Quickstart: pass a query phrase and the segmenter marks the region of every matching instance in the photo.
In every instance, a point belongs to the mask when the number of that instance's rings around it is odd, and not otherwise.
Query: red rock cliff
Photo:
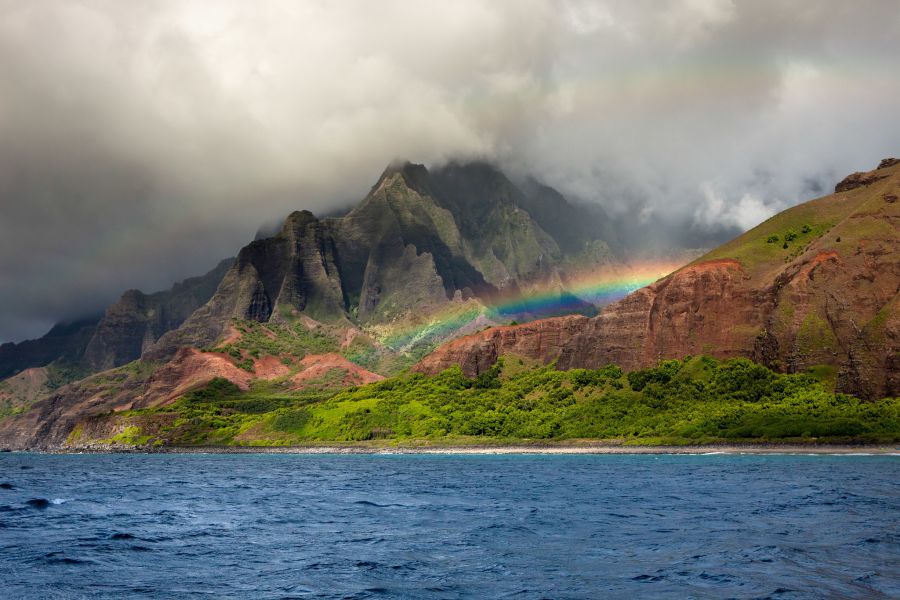
[[[457,340],[436,350],[415,367],[429,374],[458,363],[469,377],[479,374],[503,354],[521,354],[547,363],[557,360],[558,368],[595,368],[612,362],[628,369],[650,367],[660,360],[704,353],[721,358],[747,356],[781,371],[796,372],[813,365],[827,365],[837,370],[837,389],[869,398],[900,395],[900,215],[900,163],[888,160],[872,172],[853,175],[853,185],[839,184],[835,194],[791,208],[661,280],[607,307],[596,318],[565,321],[550,320],[486,331]],[[552,331],[552,342],[548,343],[547,327]]]
[[[425,373],[437,373],[455,364],[459,364],[468,376],[476,376],[491,367],[500,355],[511,354],[548,362],[558,358],[566,343],[581,331],[586,325],[588,318],[576,315],[546,319],[516,326],[494,327],[447,343],[415,365],[414,370]]]

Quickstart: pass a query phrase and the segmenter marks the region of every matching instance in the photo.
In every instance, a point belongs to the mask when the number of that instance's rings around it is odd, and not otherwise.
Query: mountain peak
[[[400,175],[403,179],[408,187],[422,193],[427,193],[429,173],[427,168],[422,164],[413,163],[409,161],[397,160],[389,164],[384,170],[372,189],[372,193],[377,190],[388,180],[396,175]]]
[[[280,232],[286,234],[292,231],[296,231],[303,228],[310,223],[318,222],[317,218],[313,213],[308,210],[300,210],[298,211],[294,211],[287,216]]]

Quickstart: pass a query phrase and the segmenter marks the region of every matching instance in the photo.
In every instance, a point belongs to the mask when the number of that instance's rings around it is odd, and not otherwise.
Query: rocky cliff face
[[[612,363],[629,370],[654,364],[663,358],[705,353],[724,358],[747,355],[748,329],[739,324],[758,322],[767,302],[763,296],[741,285],[746,274],[738,261],[724,259],[700,262],[680,270],[677,276],[664,279],[627,297],[585,324],[584,328],[569,340],[560,355],[558,366],[565,369],[579,367],[595,368]],[[728,315],[728,322],[723,322],[723,315]]]
[[[293,213],[287,218],[280,232],[273,237],[257,240],[242,249],[210,299],[200,307],[177,329],[169,332],[144,352],[144,358],[158,360],[170,358],[180,348],[190,346],[206,346],[216,341],[235,318],[263,322],[302,311],[321,319],[336,318],[343,314],[344,301],[336,259],[334,238],[328,227],[307,211]]]
[[[90,370],[103,372],[73,383],[36,402],[28,413],[0,421],[0,443],[14,447],[60,445],[75,426],[103,413],[167,402],[219,375],[244,388],[253,380],[293,376],[297,386],[319,385],[320,374],[338,369],[347,372],[341,380],[348,385],[377,380],[380,376],[364,367],[387,372],[409,363],[397,352],[448,338],[461,328],[482,326],[486,317],[480,313],[498,294],[551,285],[565,293],[565,274],[587,256],[591,262],[617,262],[605,241],[590,232],[586,220],[603,221],[603,213],[585,213],[550,188],[533,185],[525,192],[488,164],[449,165],[431,172],[424,167],[407,163],[389,167],[358,206],[342,217],[319,219],[306,210],[290,214],[280,229],[245,246],[236,257],[202,277],[181,283],[168,292],[148,295],[135,290],[124,293],[96,325],[90,324],[76,353]],[[464,316],[454,328],[437,328],[388,347],[378,341],[430,322],[441,310]],[[511,337],[504,342],[524,354],[543,355],[564,336],[551,325],[540,325],[545,332],[536,345],[530,340],[520,347]],[[572,296],[569,310],[588,309],[587,305]],[[313,355],[323,356],[314,365],[295,362]],[[568,231],[567,226],[578,222],[578,232]]]
[[[467,375],[474,377],[488,370],[500,356],[510,354],[543,362],[550,362],[558,358],[570,340],[584,329],[589,319],[579,315],[544,319],[517,326],[494,327],[447,343],[437,351],[427,356],[414,367],[415,371],[427,373],[438,373],[454,365],[460,365]]]
[[[216,343],[234,319],[267,322],[287,321],[303,315],[321,322],[387,328],[423,321],[446,307],[473,299],[487,304],[497,292],[557,281],[561,289],[566,257],[559,244],[524,207],[537,204],[496,169],[485,164],[451,165],[430,173],[423,165],[406,164],[390,166],[359,205],[343,217],[320,220],[307,211],[293,213],[275,236],[257,240],[242,249],[213,296],[178,327],[151,344],[143,344],[143,357],[155,360],[167,359],[184,346],[204,347]],[[550,213],[557,222],[584,221],[584,214],[556,193],[554,207],[541,218],[547,222]],[[575,242],[566,238],[566,245],[579,250],[594,242],[605,243],[582,232]],[[553,190],[542,186],[539,191],[546,196]],[[556,226],[557,236],[564,236],[564,230]]]
[[[118,301],[108,307],[102,317],[82,320],[67,324],[59,324],[41,338],[16,344],[0,345],[0,380],[27,368],[42,367],[57,362],[77,372],[96,372],[125,364],[136,359],[165,333],[178,327],[197,309],[209,300],[233,260],[227,258],[206,274],[176,283],[170,290],[148,294],[135,290],[126,291]]]
[[[95,317],[56,325],[42,338],[15,343],[0,344],[0,381],[25,369],[35,367],[42,367],[58,360],[71,363],[80,361],[87,346],[94,334],[100,317]]]
[[[146,294],[138,290],[127,290],[120,299],[108,308],[98,324],[84,352],[84,360],[92,371],[99,371],[122,365],[137,359],[165,333],[177,328],[198,308],[208,301],[231,264],[233,259],[225,259],[203,276],[188,279],[176,284],[168,291]]]
[[[869,398],[900,395],[900,312],[898,308],[900,283],[900,163],[889,158],[874,171],[853,175],[839,184],[835,194],[791,208],[669,276],[607,307],[594,319],[576,321],[576,331],[538,356],[544,362],[557,361],[558,368],[595,368],[612,362],[628,369],[648,367],[663,359],[703,353],[719,357],[747,356],[775,368],[794,373],[819,364],[835,370],[838,389]],[[428,374],[459,363],[468,375],[479,374],[503,353],[515,353],[517,347],[540,347],[538,321],[498,335],[485,332],[448,343],[415,367]],[[515,337],[515,348],[502,340]]]

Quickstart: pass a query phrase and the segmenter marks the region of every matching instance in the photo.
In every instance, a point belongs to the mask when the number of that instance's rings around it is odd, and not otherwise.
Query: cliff
[[[564,242],[570,253],[562,252],[559,242],[538,223],[543,221],[562,241],[564,234],[558,224],[587,220],[584,210],[571,204],[551,188],[539,187],[541,198],[527,195],[495,168],[483,163],[452,164],[431,172],[423,166],[407,163],[389,166],[359,205],[342,217],[319,219],[306,210],[291,214],[276,235],[256,240],[242,249],[210,299],[179,326],[143,347],[143,358],[164,361],[184,346],[203,347],[217,343],[235,319],[267,323],[290,322],[302,316],[324,323],[377,330],[383,335],[427,321],[437,312],[472,301],[485,307],[500,292],[557,284],[560,290],[578,252],[606,242],[584,232]],[[535,207],[552,195],[553,208],[539,213]],[[592,309],[588,304],[575,302],[572,311]],[[605,217],[599,212],[591,217],[597,222]],[[605,260],[617,261],[610,253]]]
[[[179,327],[194,311],[209,300],[232,263],[232,259],[225,259],[204,275],[187,279],[174,285],[170,290],[149,294],[136,290],[126,291],[118,301],[107,308],[85,349],[84,361],[91,371],[100,371],[122,365],[137,359],[164,334]]]
[[[618,263],[605,240],[590,232],[586,220],[602,221],[606,216],[574,206],[551,188],[533,186],[535,196],[523,191],[497,169],[484,163],[451,164],[433,171],[407,162],[388,167],[359,205],[342,217],[319,219],[307,210],[290,213],[279,230],[261,235],[211,272],[155,295],[129,290],[83,333],[74,354],[84,368],[97,374],[14,403],[17,415],[0,419],[0,443],[13,447],[41,447],[62,444],[75,426],[110,412],[165,404],[220,377],[243,389],[253,385],[287,386],[282,393],[364,384],[410,365],[413,356],[458,333],[491,322],[485,313],[498,294],[517,294],[532,287],[558,289],[569,313],[594,307],[564,293],[566,277],[584,261]],[[540,355],[564,335],[543,324],[545,336],[530,350],[507,341],[520,352]],[[431,327],[436,316],[454,314],[450,327]],[[578,235],[566,235],[567,224],[579,223]]]
[[[455,365],[460,365],[466,374],[473,377],[488,370],[500,356],[511,354],[546,363],[558,359],[567,343],[585,327],[588,317],[574,315],[534,321],[523,325],[494,327],[452,341],[442,346],[439,350],[428,355],[415,366],[416,371],[435,374]]]
[[[578,322],[577,330],[544,352],[527,354],[546,363],[556,360],[560,369],[594,368],[613,363],[628,369],[651,367],[661,359],[706,353],[721,358],[747,356],[779,371],[798,372],[814,366],[834,370],[837,389],[870,398],[900,395],[900,312],[897,305],[900,286],[900,164],[889,158],[871,172],[854,174],[839,183],[834,194],[790,208],[672,274],[605,308],[597,317]],[[487,332],[462,338],[440,348],[414,368],[432,374],[451,364],[460,364],[468,375],[475,376],[493,363],[496,357],[523,347],[539,347],[540,329],[536,322],[497,335]],[[503,341],[514,336],[516,349]]]
[[[210,299],[223,276],[231,265],[232,259],[225,259],[204,275],[190,278],[175,284],[168,290],[149,294],[136,290],[128,290],[98,318],[83,319],[54,326],[44,337],[15,344],[11,343],[0,345],[0,381],[25,369],[43,367],[55,362],[81,376],[85,374],[119,366],[137,359],[165,333],[178,327],[196,310]]]
[[[19,343],[7,343],[0,345],[0,381],[25,369],[45,366],[55,361],[60,360],[70,363],[82,361],[85,349],[95,333],[100,317],[94,317],[56,325],[45,335],[38,339],[23,341]]]

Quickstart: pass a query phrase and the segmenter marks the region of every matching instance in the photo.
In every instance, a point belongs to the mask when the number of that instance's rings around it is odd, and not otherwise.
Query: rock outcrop
[[[856,172],[849,175],[835,185],[835,193],[845,192],[862,187],[868,186],[880,180],[888,177],[888,174],[883,170],[900,164],[900,159],[894,158],[886,158],[881,161],[875,170],[867,172]]]
[[[301,311],[320,319],[336,318],[343,314],[344,301],[336,258],[334,239],[328,227],[307,211],[298,211],[288,217],[279,233],[272,237],[254,241],[242,249],[210,299],[195,311],[179,328],[168,333],[144,352],[143,357],[153,360],[167,359],[182,347],[212,344],[230,326],[233,318],[264,322]]]
[[[460,365],[464,373],[471,377],[477,376],[490,368],[500,356],[510,354],[544,362],[551,362],[559,357],[568,342],[586,326],[589,318],[579,315],[574,315],[534,321],[523,325],[495,327],[457,339],[442,346],[414,366],[414,371],[432,374],[438,373],[454,365]]]
[[[740,327],[731,327],[730,323],[758,322],[770,301],[764,295],[742,286],[746,273],[737,260],[719,259],[696,263],[681,270],[676,276],[668,277],[627,297],[593,319],[567,343],[559,358],[558,367],[565,369],[579,367],[595,368],[608,364],[615,364],[630,370],[654,364],[661,359],[689,354],[710,353],[722,358],[746,355],[753,346],[748,347],[747,330]],[[723,323],[721,315],[728,315],[729,323]]]
[[[605,308],[596,318],[573,321],[576,329],[544,352],[527,354],[546,363],[556,360],[559,369],[596,368],[613,362],[627,369],[650,367],[661,359],[703,354],[724,358],[746,356],[782,371],[798,372],[819,364],[837,371],[837,389],[868,398],[900,396],[900,205],[890,200],[900,189],[900,161],[886,160],[877,170],[852,176],[838,193],[791,208],[689,265]],[[479,374],[503,353],[517,354],[521,348],[540,348],[540,321],[494,333],[490,330],[447,343],[418,364],[415,369],[431,374],[458,363],[470,377]],[[515,339],[515,345],[501,343],[502,337]]]

